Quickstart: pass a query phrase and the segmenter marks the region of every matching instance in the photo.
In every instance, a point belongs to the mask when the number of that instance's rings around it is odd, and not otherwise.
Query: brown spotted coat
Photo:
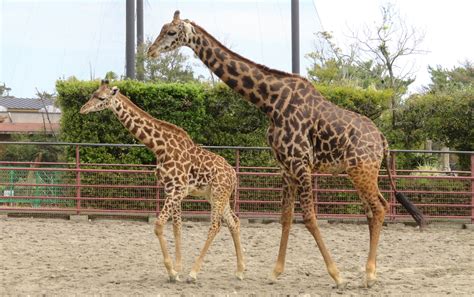
[[[376,252],[381,228],[388,205],[378,188],[378,176],[381,163],[388,150],[387,141],[373,122],[364,116],[341,108],[326,100],[307,79],[297,75],[275,70],[251,61],[228,49],[200,26],[187,20],[181,20],[177,10],[172,22],[164,25],[159,35],[148,50],[148,57],[156,57],[162,52],[173,50],[181,46],[186,46],[192,49],[202,62],[225,83],[266,114],[271,122],[266,137],[282,169],[283,175],[282,220],[282,233],[277,261],[271,277],[276,278],[283,272],[290,226],[292,221],[295,198],[299,196],[304,221],[307,228],[314,237],[326,264],[329,273],[338,286],[345,285],[338,270],[324,244],[316,220],[313,193],[312,173],[316,172],[336,174],[346,172],[357,190],[366,212],[370,230],[370,249],[366,269],[366,285],[370,286],[376,279]]]
[[[164,205],[156,222],[155,232],[159,239],[164,258],[164,262],[171,281],[176,281],[181,267],[181,202],[187,195],[207,198],[211,206],[211,224],[206,242],[189,275],[189,279],[194,281],[203,261],[206,252],[220,228],[222,219],[227,225],[234,241],[237,257],[237,277],[243,278],[244,265],[240,237],[240,224],[239,220],[230,207],[230,198],[235,189],[237,180],[235,171],[226,161],[223,157],[206,150],[195,144],[184,130],[168,122],[156,119],[138,107],[116,88],[110,89],[104,81],[100,87],[83,106],[80,112],[84,114],[105,109],[110,109],[122,124],[137,139],[144,144],[155,154],[157,162],[156,175],[163,184],[166,196]],[[175,240],[176,260],[174,266],[168,252],[165,239],[163,234],[165,225],[169,217],[173,217],[173,228]]]

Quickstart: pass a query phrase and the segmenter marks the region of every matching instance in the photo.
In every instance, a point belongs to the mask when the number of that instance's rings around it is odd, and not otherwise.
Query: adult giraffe
[[[386,139],[372,121],[361,115],[341,108],[324,99],[309,81],[300,76],[272,69],[249,60],[231,51],[194,22],[179,19],[179,11],[175,11],[172,22],[164,25],[159,35],[148,50],[148,57],[157,57],[160,53],[170,51],[182,46],[189,46],[203,62],[208,67],[225,83],[255,105],[269,117],[270,123],[267,133],[267,140],[283,171],[282,224],[282,233],[277,261],[271,277],[276,278],[283,272],[290,227],[292,221],[295,197],[299,193],[305,226],[313,236],[324,259],[328,272],[340,288],[344,283],[339,272],[324,244],[317,224],[314,209],[311,173],[314,171],[336,173],[347,172],[356,189],[365,207],[370,233],[370,248],[366,268],[365,286],[371,286],[376,280],[376,251],[385,214],[389,205],[380,192],[378,186],[378,176],[381,163],[384,157],[388,157],[388,145]],[[424,223],[423,215],[402,194],[397,192],[389,172],[390,182],[398,200],[408,210],[421,227]]]

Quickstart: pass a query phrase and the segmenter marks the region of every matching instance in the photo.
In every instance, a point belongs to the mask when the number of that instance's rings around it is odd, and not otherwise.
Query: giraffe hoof
[[[174,275],[176,276],[170,276],[169,278],[169,282],[171,283],[175,283],[180,281],[179,275]]]
[[[178,272],[174,271],[169,275],[169,282],[171,283],[175,283],[180,281],[179,275]]]
[[[366,279],[365,284],[365,288],[370,288],[376,284],[377,280],[375,278],[373,279]]]
[[[347,286],[348,283],[344,281],[338,281],[340,282],[336,283],[335,288],[338,290],[345,290]]]
[[[239,280],[243,280],[244,278],[244,272],[242,271],[237,271],[235,274],[235,275]]]
[[[191,272],[188,276],[186,281],[188,282],[186,283],[196,283],[197,279],[196,273]]]
[[[374,272],[370,272],[366,274],[366,277],[364,283],[365,288],[369,288],[373,286],[377,281],[376,274]]]
[[[270,284],[275,284],[277,282],[278,278],[281,273],[278,273],[274,271],[270,276],[269,281]]]

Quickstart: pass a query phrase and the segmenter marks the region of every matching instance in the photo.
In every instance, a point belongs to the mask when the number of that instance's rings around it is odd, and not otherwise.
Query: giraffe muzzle
[[[158,57],[159,53],[156,47],[152,46],[148,49],[147,55],[148,57],[153,58],[154,58]]]
[[[89,113],[89,109],[87,104],[83,106],[82,106],[79,112],[81,114],[87,114]]]

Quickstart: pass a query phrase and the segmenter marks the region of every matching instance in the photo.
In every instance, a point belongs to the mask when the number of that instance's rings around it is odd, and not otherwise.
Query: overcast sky
[[[37,89],[41,91],[53,92],[56,79],[72,76],[82,79],[103,77],[107,71],[113,71],[120,75],[124,75],[125,47],[125,0],[67,0],[57,1],[25,0],[0,0],[0,81],[12,89],[10,94],[19,97],[33,97]],[[291,71],[290,0],[145,0],[145,36],[154,39],[164,23],[171,21],[174,10],[179,9],[182,17],[194,21],[239,54],[257,62],[280,70]],[[399,0],[392,2],[409,25],[417,28],[427,34],[421,49],[428,50],[427,54],[414,57],[417,80],[413,86],[412,91],[429,83],[427,65],[439,65],[450,68],[467,59],[474,60],[474,38],[472,38],[474,1],[466,0],[439,1],[433,0]],[[373,26],[380,18],[380,7],[388,1],[374,0],[300,0],[300,11],[301,71],[304,76],[309,62],[304,56],[314,49],[314,33],[322,30],[331,31],[341,46],[347,44],[350,31],[357,31],[365,24]],[[192,61],[198,73],[205,73],[202,63],[197,59]],[[186,48],[185,53],[191,55],[191,51]]]

